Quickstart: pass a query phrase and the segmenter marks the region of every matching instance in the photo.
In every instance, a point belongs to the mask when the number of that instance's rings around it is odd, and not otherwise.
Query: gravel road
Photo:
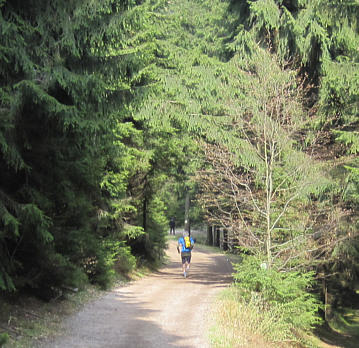
[[[212,323],[211,309],[217,292],[230,284],[232,270],[231,265],[224,255],[207,251],[196,245],[192,253],[192,263],[189,277],[184,279],[182,275],[180,257],[176,250],[176,241],[170,241],[167,253],[169,263],[158,271],[144,278],[113,290],[103,297],[88,304],[79,312],[66,320],[61,330],[64,334],[54,339],[43,343],[41,348],[135,348],[167,347],[202,348],[210,347],[208,337],[208,331]]]

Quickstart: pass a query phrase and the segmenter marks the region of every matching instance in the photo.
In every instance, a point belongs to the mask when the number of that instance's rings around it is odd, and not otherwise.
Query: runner
[[[186,278],[188,274],[190,268],[191,256],[191,251],[193,248],[194,244],[194,240],[190,237],[188,232],[183,232],[183,236],[179,238],[177,248],[178,253],[181,253],[182,265],[182,270],[184,278]]]

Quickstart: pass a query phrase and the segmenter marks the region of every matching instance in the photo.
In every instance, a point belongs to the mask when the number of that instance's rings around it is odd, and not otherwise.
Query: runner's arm
[[[181,239],[178,240],[177,249],[178,253],[180,253],[182,249],[182,246]]]

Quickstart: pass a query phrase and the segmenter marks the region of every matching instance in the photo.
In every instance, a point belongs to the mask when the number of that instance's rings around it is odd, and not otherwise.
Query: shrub
[[[211,339],[215,348],[220,347],[245,347],[249,348],[256,347],[279,347],[273,342],[286,342],[296,340],[290,329],[290,325],[282,321],[278,320],[279,312],[279,308],[276,308],[263,310],[264,301],[258,294],[251,297],[250,299],[246,300],[241,296],[241,292],[236,285],[227,289],[222,293],[216,309],[216,324],[212,330]]]
[[[9,338],[9,335],[6,333],[1,333],[0,336],[0,346],[1,346],[8,342]]]
[[[310,292],[314,280],[314,276],[313,272],[301,273],[297,271],[285,272],[280,272],[275,269],[266,269],[261,267],[261,261],[257,258],[253,256],[245,256],[242,263],[236,265],[234,278],[237,286],[241,291],[242,295],[247,302],[251,301],[256,296],[262,299],[263,310],[276,310],[277,320],[285,323],[289,323],[293,329],[298,329],[307,330],[313,327],[321,321],[318,312],[320,305],[314,294]]]
[[[117,241],[108,239],[103,242],[104,249],[103,264],[104,271],[105,269],[108,277],[113,279],[115,275],[115,271],[124,274],[131,272],[135,268],[136,264],[136,260],[135,256],[131,254],[131,250],[129,246],[127,246],[125,241]],[[102,271],[98,273],[103,273]]]
[[[130,247],[126,246],[127,247],[123,246],[118,249],[118,251],[115,263],[116,269],[122,273],[129,273],[135,268],[136,264],[136,260],[135,256],[131,254],[131,250]]]

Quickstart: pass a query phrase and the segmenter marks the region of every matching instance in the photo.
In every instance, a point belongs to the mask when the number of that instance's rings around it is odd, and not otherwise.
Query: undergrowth
[[[75,293],[69,293],[61,299],[45,302],[32,296],[23,294],[11,299],[0,299],[0,327],[4,334],[8,337],[0,346],[4,348],[25,348],[32,347],[36,342],[40,343],[43,338],[50,336],[54,336],[59,333],[59,326],[63,317],[73,313],[86,303],[100,296],[104,292],[93,286],[88,286],[85,290]]]
[[[33,296],[25,294],[19,294],[13,298],[0,298],[0,347],[5,348],[27,348],[37,346],[44,338],[53,337],[62,333],[61,328],[61,324],[64,318],[78,311],[86,304],[104,295],[105,291],[98,286],[91,285],[87,285],[82,291],[72,291],[64,292],[60,298],[45,302]],[[113,287],[122,286],[128,282],[134,280],[139,279],[148,274],[159,266],[158,264],[140,263],[127,274],[116,274],[113,280]]]
[[[235,348],[239,347],[254,348],[264,347],[268,348],[283,347],[297,347],[297,340],[294,336],[290,336],[286,328],[286,324],[278,320],[278,315],[281,308],[264,309],[262,301],[260,297],[253,297],[248,303],[242,299],[239,289],[233,286],[223,292],[217,303],[215,312],[216,324],[211,331],[211,340],[214,348]]]

